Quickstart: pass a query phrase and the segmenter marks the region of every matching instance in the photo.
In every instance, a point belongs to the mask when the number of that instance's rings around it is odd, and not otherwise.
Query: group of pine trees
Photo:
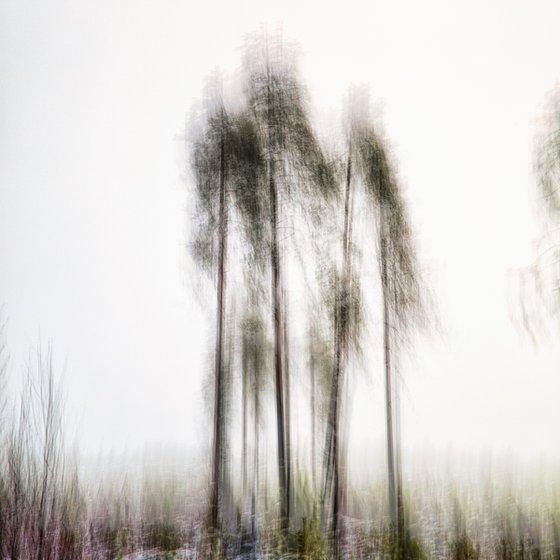
[[[423,317],[421,285],[405,204],[386,142],[369,114],[367,95],[360,89],[351,90],[345,107],[344,138],[339,141],[340,153],[327,152],[315,133],[305,90],[298,73],[295,50],[278,36],[262,34],[246,40],[241,71],[241,95],[229,95],[218,76],[209,82],[203,107],[196,116],[197,128],[190,136],[191,161],[196,187],[196,227],[192,247],[195,260],[216,285],[215,348],[214,352],[212,465],[208,525],[217,542],[222,534],[230,483],[227,473],[232,451],[228,437],[231,370],[240,369],[242,404],[242,439],[241,462],[242,500],[250,496],[249,528],[254,543],[257,539],[257,511],[259,484],[259,437],[263,415],[262,390],[269,381],[274,391],[279,531],[287,536],[294,522],[294,463],[291,406],[293,392],[290,353],[297,322],[306,322],[307,358],[298,359],[298,370],[306,372],[311,422],[311,481],[334,556],[339,556],[344,533],[346,489],[345,386],[353,358],[360,353],[365,293],[379,289],[381,308],[368,311],[379,316],[382,327],[380,344],[384,365],[389,508],[391,529],[396,543],[405,543],[407,532],[403,499],[399,426],[399,391],[396,367],[403,340]],[[308,303],[307,309],[289,307],[295,276],[302,276]],[[375,239],[362,244],[356,232],[356,206],[371,224]],[[362,281],[359,259],[375,262],[378,279]],[[252,466],[249,470],[248,420],[253,412]],[[317,476],[315,462],[321,454],[321,477]],[[319,402],[324,402],[325,414],[321,416]]]

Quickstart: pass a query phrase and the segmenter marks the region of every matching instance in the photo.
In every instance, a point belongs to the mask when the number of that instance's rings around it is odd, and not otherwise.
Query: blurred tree
[[[549,317],[557,317],[560,313],[560,297],[558,297],[560,285],[560,128],[560,87],[556,87],[548,96],[542,120],[542,128],[538,137],[535,161],[535,168],[537,176],[538,207],[542,212],[543,219],[541,222],[542,234],[538,244],[538,253],[534,265],[525,276],[524,280],[529,283],[540,300],[541,316],[543,311]],[[539,319],[542,325],[546,320],[547,316]],[[533,299],[532,304],[536,303]]]
[[[521,327],[522,332],[528,335],[535,345],[541,336],[557,331],[558,326],[556,320],[560,314],[560,228],[560,86],[556,86],[547,97],[536,136],[534,160],[534,169],[537,183],[535,191],[540,230],[536,245],[534,261],[527,266],[515,271],[511,278],[512,282],[511,296],[514,322]]]
[[[388,154],[386,141],[369,126],[362,130],[359,147],[361,164],[367,193],[374,211],[377,231],[379,268],[382,290],[383,338],[385,373],[387,447],[388,459],[389,497],[391,520],[400,551],[407,541],[402,490],[401,453],[399,422],[399,381],[395,374],[395,362],[398,358],[398,351],[413,328],[421,324],[424,317],[424,305],[422,297],[419,270],[414,251],[410,229],[403,199]]]
[[[549,96],[545,110],[543,129],[538,140],[536,167],[539,190],[540,190],[542,207],[550,218],[557,220],[560,216],[560,87],[557,87]]]
[[[340,555],[341,515],[346,492],[344,443],[341,439],[340,426],[342,405],[342,393],[350,350],[359,348],[361,314],[360,309],[361,303],[359,277],[353,268],[352,255],[353,242],[352,238],[355,161],[358,154],[357,149],[363,114],[363,97],[360,90],[352,89],[348,99],[346,121],[346,144],[347,148],[346,161],[343,167],[343,224],[341,242],[340,261],[333,271],[331,289],[332,300],[328,304],[332,310],[334,334],[334,355],[325,450],[325,475],[323,499],[332,494],[332,530],[335,554]]]
[[[217,282],[217,304],[214,384],[214,413],[212,475],[210,515],[210,528],[215,531],[219,531],[219,510],[223,461],[224,420],[223,416],[224,400],[224,348],[226,273],[228,219],[228,200],[226,190],[226,174],[228,154],[229,119],[221,100],[218,100],[215,107],[207,107],[205,127],[194,144],[193,164],[196,176],[197,210],[201,226],[193,246],[194,255],[205,268],[211,269],[216,265],[214,247],[216,240],[216,228],[218,249],[216,278]]]
[[[209,524],[212,530],[219,532],[220,526],[219,511],[224,472],[223,466],[225,461],[224,428],[225,355],[226,319],[225,314],[228,243],[230,215],[233,206],[243,218],[244,231],[254,246],[259,246],[254,240],[260,236],[259,200],[257,196],[259,191],[255,183],[261,175],[260,167],[262,160],[255,129],[247,114],[227,112],[224,104],[219,77],[214,76],[207,90],[201,128],[194,132],[192,161],[196,183],[196,228],[192,249],[196,261],[205,271],[216,275],[217,290],[214,386],[213,470]]]
[[[270,256],[274,343],[274,357],[279,486],[280,492],[280,516],[283,530],[289,527],[291,486],[290,443],[287,439],[290,422],[287,412],[286,402],[289,397],[286,393],[286,330],[288,322],[285,317],[284,287],[282,271],[282,244],[280,238],[280,220],[289,214],[289,207],[296,202],[301,202],[308,208],[313,207],[313,198],[319,194],[327,196],[336,190],[336,184],[330,168],[314,135],[310,125],[303,89],[296,71],[294,49],[284,44],[280,35],[270,36],[264,32],[250,37],[246,40],[244,65],[246,78],[245,92],[259,135],[261,146],[266,159],[265,184],[268,191],[269,252]]]
[[[257,538],[257,500],[259,480],[259,447],[262,411],[261,397],[264,387],[264,373],[266,365],[266,359],[268,348],[267,338],[258,298],[250,298],[242,323],[242,340],[241,344],[243,387],[243,424],[242,475],[244,482],[244,494],[247,490],[248,455],[247,446],[247,438],[248,424],[247,419],[249,395],[251,395],[253,418],[253,449],[250,518],[251,539],[254,544]]]

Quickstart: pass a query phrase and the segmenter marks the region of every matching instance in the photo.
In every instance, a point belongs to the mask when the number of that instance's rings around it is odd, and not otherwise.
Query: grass
[[[257,541],[253,541],[235,483],[222,509],[224,532],[215,539],[204,529],[208,500],[204,461],[196,471],[176,467],[174,471],[162,460],[135,478],[126,472],[87,481],[79,476],[79,465],[67,455],[63,437],[64,419],[60,388],[53,376],[50,352],[39,356],[35,370],[30,371],[21,397],[0,405],[4,413],[0,433],[0,560],[111,560],[145,556],[168,558],[185,557],[188,550],[192,558],[270,558],[302,560],[325,560],[333,557],[332,542],[305,471],[294,473],[296,478],[307,482],[300,484],[292,525],[287,534],[281,533],[275,514],[275,489],[262,484],[257,502]],[[555,471],[532,472],[523,478],[521,469],[512,462],[507,473],[497,468],[455,483],[453,473],[407,478],[407,538],[398,542],[387,524],[386,487],[382,476],[371,487],[350,489],[340,546],[343,558],[355,560],[560,560],[560,483]]]

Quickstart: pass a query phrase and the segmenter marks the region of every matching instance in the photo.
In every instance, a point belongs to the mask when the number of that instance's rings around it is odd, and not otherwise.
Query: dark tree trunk
[[[255,371],[254,380],[253,396],[254,400],[254,437],[253,460],[253,480],[251,502],[251,531],[253,543],[256,543],[257,537],[257,505],[256,503],[258,494],[259,482],[259,439],[260,411],[258,385],[255,378],[262,372]]]
[[[347,167],[344,213],[343,250],[343,263],[342,286],[336,288],[335,329],[335,363],[331,391],[329,410],[329,424],[327,429],[326,448],[326,472],[324,492],[324,498],[327,497],[332,476],[332,524],[333,546],[336,558],[340,556],[340,539],[342,530],[341,515],[341,506],[344,501],[344,476],[341,484],[341,466],[346,462],[341,458],[340,425],[341,396],[347,354],[348,334],[350,277],[351,203],[352,161],[349,153]]]
[[[316,365],[312,353],[310,363],[310,380],[311,390],[310,403],[311,411],[310,409],[311,417],[311,470],[313,490],[315,492],[317,487],[316,474],[316,399],[316,388],[315,369]]]
[[[395,423],[395,464],[396,492],[397,514],[397,529],[399,539],[402,545],[408,539],[407,530],[407,526],[405,520],[405,512],[403,496],[402,471],[401,454],[401,404],[400,385],[398,376],[394,379]]]
[[[289,525],[288,510],[289,497],[286,456],[285,425],[283,369],[283,334],[281,268],[278,235],[278,220],[279,204],[275,173],[275,147],[273,125],[274,118],[270,86],[270,70],[268,80],[268,172],[272,243],[271,244],[271,265],[274,335],[275,381],[278,460],[278,471],[280,494],[280,518],[282,530],[287,530]]]
[[[227,232],[226,192],[225,169],[225,143],[223,138],[221,139],[220,154],[219,233],[218,267],[217,284],[217,307],[215,379],[214,424],[213,443],[213,467],[211,499],[210,527],[217,534],[220,529],[220,522],[219,509],[222,496],[221,479],[224,459],[223,455],[224,421],[223,415],[224,411],[223,395],[224,387],[224,333],[225,313],[224,308],[226,284]]]
[[[342,402],[342,391],[347,358],[350,294],[350,246],[351,242],[352,200],[351,186],[352,182],[352,159],[349,153],[347,164],[344,216],[343,251],[343,270],[342,285],[339,303],[336,363],[337,394],[336,399],[334,441],[333,457],[335,462],[335,471],[333,497],[333,531],[336,541],[336,555],[340,556],[340,538],[343,530],[341,514],[346,490],[344,473],[341,471],[345,461],[341,454],[343,447],[340,440],[340,414]]]
[[[284,323],[283,328],[284,358],[284,387],[285,417],[286,456],[286,479],[287,505],[286,505],[288,520],[291,518],[293,503],[292,505],[291,487],[292,489],[291,480],[292,467],[291,450],[291,402],[290,379],[289,356],[289,337],[287,319],[286,297],[284,295],[284,302],[285,310],[283,319]]]
[[[280,493],[280,514],[282,529],[288,529],[288,493],[285,435],[284,426],[285,428],[283,369],[282,310],[280,279],[280,264],[278,242],[277,192],[272,169],[269,178],[271,211],[272,246],[271,251],[273,310],[274,329],[275,379],[276,411],[278,455],[278,470]],[[272,161],[269,167],[273,168]]]
[[[245,507],[247,492],[247,465],[248,461],[247,456],[247,417],[248,413],[247,409],[248,393],[248,386],[249,368],[246,362],[242,370],[242,463],[241,467],[242,479],[242,497],[241,495],[242,503],[243,515],[245,518]]]
[[[387,231],[384,203],[382,200],[380,211],[380,250],[383,310],[383,334],[385,377],[387,454],[388,474],[389,508],[391,519],[392,530],[397,532],[398,530],[395,467],[394,438],[393,415],[392,388],[390,333],[390,321],[388,264]]]

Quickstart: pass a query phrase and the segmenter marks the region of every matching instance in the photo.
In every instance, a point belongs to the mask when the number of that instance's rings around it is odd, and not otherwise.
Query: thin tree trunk
[[[211,502],[211,512],[210,525],[212,530],[218,533],[220,529],[219,509],[221,497],[221,479],[223,464],[223,429],[224,425],[223,410],[224,359],[223,355],[224,341],[224,308],[226,284],[227,233],[227,222],[225,182],[225,144],[222,136],[220,150],[220,187],[219,210],[219,243],[217,289],[217,309],[215,379],[214,426],[213,440],[214,444],[213,455],[213,468]]]
[[[288,521],[291,517],[292,512],[291,479],[292,468],[291,449],[291,401],[290,380],[289,357],[289,341],[287,319],[287,299],[284,294],[284,300],[285,310],[283,318],[283,331],[284,353],[284,379],[285,425],[286,447],[286,474],[287,496],[287,511]]]
[[[259,437],[260,411],[258,389],[258,385],[256,381],[257,373],[255,370],[254,383],[254,428],[253,467],[253,479],[251,503],[251,521],[252,519],[251,530],[253,543],[256,543],[257,537],[257,517],[256,504],[258,495],[259,479]]]
[[[280,514],[282,529],[288,529],[288,496],[286,462],[286,450],[284,429],[285,423],[283,391],[284,393],[283,380],[282,317],[280,279],[280,268],[278,244],[277,201],[277,193],[274,178],[271,172],[270,179],[270,184],[272,243],[271,257],[272,277],[272,286],[274,313],[275,365],[275,376],[278,458],[278,471],[280,491]]]
[[[245,363],[242,370],[242,463],[241,467],[242,475],[242,494],[241,498],[242,502],[243,518],[245,519],[246,514],[245,512],[247,492],[247,462],[248,464],[247,455],[247,416],[248,384],[248,375],[249,375],[247,362]]]
[[[270,518],[269,511],[270,513],[269,500],[269,473],[268,454],[269,450],[267,437],[264,441],[263,464],[262,471],[264,473],[263,494],[264,502],[263,517],[266,524]]]
[[[335,416],[334,446],[333,455],[335,463],[335,480],[333,514],[333,526],[337,547],[336,554],[340,557],[340,542],[343,529],[341,516],[342,512],[341,507],[343,503],[346,490],[344,486],[344,475],[341,471],[341,467],[345,462],[341,456],[340,427],[340,413],[342,405],[342,389],[344,381],[344,372],[346,367],[349,323],[350,285],[350,257],[352,201],[351,185],[352,181],[352,161],[349,148],[347,169],[344,216],[343,252],[343,266],[342,293],[339,302],[340,307],[338,324],[337,349],[336,363],[337,367],[337,392]]]
[[[384,202],[382,200],[380,209],[381,259],[382,294],[383,304],[383,329],[384,351],[385,379],[386,405],[386,426],[387,448],[389,504],[392,528],[393,531],[398,531],[397,510],[395,483],[394,445],[393,422],[392,397],[391,359],[390,336],[390,321],[388,271],[387,231],[386,231]]]
[[[268,79],[268,168],[269,190],[271,217],[271,233],[272,237],[271,254],[272,285],[274,335],[276,408],[278,459],[278,472],[280,492],[280,520],[282,529],[287,530],[289,525],[288,512],[288,493],[286,463],[286,451],[284,427],[285,423],[283,393],[283,375],[282,312],[282,298],[280,261],[278,237],[278,194],[275,179],[275,170],[273,132],[272,103],[270,89],[270,73]]]
[[[351,208],[352,159],[349,152],[347,167],[344,213],[343,252],[343,268],[342,289],[336,288],[337,298],[335,314],[335,365],[331,390],[329,420],[326,442],[326,472],[324,492],[324,499],[327,495],[332,471],[333,499],[332,506],[332,532],[334,541],[333,546],[336,558],[340,556],[341,516],[341,504],[343,503],[345,490],[340,482],[341,459],[340,452],[340,425],[341,393],[343,381],[344,368],[346,364],[348,335],[348,315],[350,276]]]
[[[323,469],[323,477],[321,503],[323,509],[321,517],[325,517],[329,512],[325,512],[325,506],[333,480],[334,465],[333,454],[333,449],[335,421],[335,404],[337,392],[336,373],[336,366],[333,372],[333,379],[332,379],[327,420],[327,424],[325,432],[325,445]],[[335,315],[335,328],[334,345],[336,349],[336,344],[338,324],[338,308],[336,308]]]
[[[397,512],[397,526],[398,534],[401,544],[407,540],[404,503],[403,496],[402,474],[401,451],[401,391],[400,380],[397,373],[394,380],[395,419],[395,448],[396,490]]]
[[[310,374],[311,394],[310,401],[311,411],[310,409],[311,417],[311,468],[313,491],[316,492],[316,460],[315,462],[316,455],[316,411],[315,413],[316,405],[316,397],[315,362],[312,352],[310,363]]]

